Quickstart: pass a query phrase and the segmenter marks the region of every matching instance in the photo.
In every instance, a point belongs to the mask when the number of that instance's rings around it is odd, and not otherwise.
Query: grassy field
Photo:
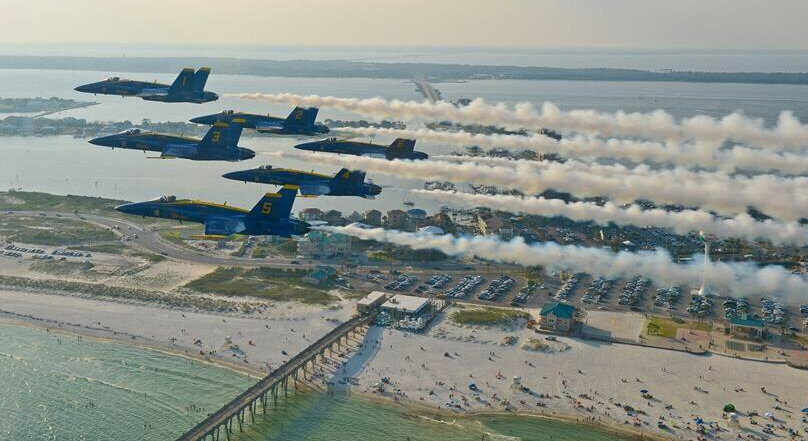
[[[0,193],[0,210],[31,211],[52,211],[71,212],[76,210],[80,212],[105,214],[116,213],[113,208],[127,201],[84,196],[67,195],[63,196],[39,192],[9,191]]]
[[[646,330],[649,336],[650,335],[660,336],[670,338],[676,338],[677,329],[682,328],[704,331],[712,331],[712,324],[708,322],[701,323],[663,317],[654,316],[650,318],[646,324]]]
[[[69,219],[53,217],[0,217],[0,235],[4,235],[10,240],[29,244],[58,246],[75,245],[93,242],[103,242],[116,240],[115,234],[108,229],[85,222]]]
[[[226,267],[220,267],[212,272],[190,282],[184,286],[197,292],[233,296],[245,296],[262,298],[279,301],[298,301],[303,303],[326,304],[337,299],[327,292],[328,287],[308,287],[303,284],[302,279],[309,271],[303,270],[284,270],[268,268],[258,268],[250,269]]]
[[[125,245],[119,242],[114,242],[110,243],[107,243],[91,245],[80,245],[70,246],[66,248],[70,250],[75,250],[88,252],[93,253],[119,254],[123,254],[126,249]]]
[[[93,264],[86,262],[64,261],[52,260],[34,262],[31,266],[31,269],[38,272],[54,275],[60,275],[64,276],[79,273],[83,273],[93,268]]]
[[[451,318],[454,322],[463,325],[499,326],[512,324],[518,319],[530,320],[530,316],[527,312],[511,309],[483,307],[469,307],[453,312]]]

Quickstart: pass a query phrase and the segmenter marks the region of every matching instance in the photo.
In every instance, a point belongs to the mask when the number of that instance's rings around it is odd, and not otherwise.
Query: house
[[[358,212],[354,211],[347,217],[347,221],[351,223],[362,222],[364,221],[364,217],[360,214]]]
[[[387,212],[387,225],[389,228],[400,229],[405,229],[409,221],[409,217],[405,211],[399,209],[395,209]]]
[[[752,319],[735,317],[735,318],[730,319],[730,332],[734,337],[755,340],[761,340],[765,337],[766,333],[764,321]]]
[[[322,219],[323,213],[320,209],[316,208],[307,208],[300,211],[299,216],[301,220],[306,221],[319,221]]]
[[[365,211],[364,216],[364,223],[373,226],[380,226],[382,222],[382,213],[378,210],[373,209]]]
[[[356,305],[357,312],[363,314],[373,310],[377,308],[382,304],[386,302],[393,295],[388,293],[380,291],[374,291],[369,294],[358,301]]]
[[[480,234],[485,235],[498,234],[503,227],[504,223],[499,217],[493,214],[487,213],[482,213],[477,216],[477,227],[480,232]]]
[[[540,312],[540,320],[539,324],[541,329],[557,332],[569,332],[573,329],[575,311],[575,307],[566,303],[556,302],[551,302],[543,306]]]
[[[351,250],[351,237],[346,235],[334,233],[327,233],[320,231],[311,231],[297,241],[297,252],[307,258],[317,258],[330,257],[349,254]]]
[[[336,269],[330,266],[318,265],[314,270],[302,278],[303,282],[308,284],[315,285],[321,285],[327,282],[332,276],[336,275]]]
[[[327,210],[322,216],[321,220],[326,222],[330,225],[344,225],[345,221],[343,217],[341,212],[337,210]]]
[[[430,302],[428,298],[397,294],[381,305],[381,310],[389,314],[395,321],[406,317],[416,317],[425,312]]]
[[[407,215],[413,220],[417,221],[421,221],[425,219],[427,215],[426,211],[422,209],[416,208],[415,208],[407,210]]]

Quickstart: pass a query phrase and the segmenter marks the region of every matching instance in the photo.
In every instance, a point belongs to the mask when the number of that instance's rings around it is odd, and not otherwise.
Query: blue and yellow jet
[[[306,171],[282,168],[274,168],[268,165],[253,169],[233,172],[224,174],[224,178],[241,181],[280,185],[294,185],[299,187],[301,195],[312,196],[328,195],[333,196],[357,196],[370,199],[381,193],[382,188],[372,183],[365,183],[366,172],[360,171],[353,171],[343,168],[333,176]]]
[[[297,190],[296,186],[285,186],[277,193],[268,193],[250,210],[197,200],[178,199],[174,196],[164,196],[152,201],[124,204],[114,208],[118,211],[132,215],[192,222],[204,224],[206,236],[227,237],[235,234],[252,235],[272,235],[288,237],[306,234],[310,229],[310,224],[290,217]]]
[[[324,152],[362,156],[367,156],[385,158],[390,160],[397,159],[402,159],[419,160],[429,158],[426,153],[414,150],[416,140],[412,139],[397,138],[390,146],[378,145],[372,143],[347,140],[340,140],[336,138],[328,138],[324,140],[299,144],[293,147],[297,149],[318,152]]]
[[[244,126],[262,133],[269,133],[279,135],[296,135],[311,136],[329,133],[329,129],[324,125],[315,122],[319,109],[312,107],[308,108],[296,107],[287,118],[226,110],[220,113],[193,118],[189,121],[199,124],[211,125],[219,121],[227,122],[235,118],[246,120]]]
[[[187,137],[151,132],[136,128],[129,129],[117,134],[95,138],[89,141],[91,144],[115,148],[160,152],[160,158],[165,159],[179,158],[202,161],[238,161],[250,159],[255,157],[255,151],[237,146],[242,130],[241,120],[235,119],[229,123],[216,123],[201,140]]]
[[[74,90],[87,93],[140,97],[145,100],[174,103],[180,102],[197,103],[204,103],[218,100],[218,94],[203,90],[211,70],[210,68],[204,67],[195,72],[190,68],[183,69],[171,85],[156,82],[151,82],[123,79],[119,77],[111,77],[103,81],[78,86]]]

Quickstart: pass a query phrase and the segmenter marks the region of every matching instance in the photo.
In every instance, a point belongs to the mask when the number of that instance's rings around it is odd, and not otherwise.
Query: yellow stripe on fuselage
[[[179,201],[163,203],[167,206],[188,205],[199,205],[217,208],[233,211],[245,213],[249,213],[249,210],[244,209],[227,205],[209,202],[205,201],[193,200],[177,200]]]

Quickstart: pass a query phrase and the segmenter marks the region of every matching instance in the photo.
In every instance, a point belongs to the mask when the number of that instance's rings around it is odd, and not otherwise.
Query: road
[[[309,260],[281,257],[254,258],[216,255],[170,242],[162,237],[159,229],[136,222],[135,218],[130,219],[94,214],[58,212],[26,211],[5,211],[1,216],[40,217],[43,213],[50,217],[58,217],[84,221],[111,229],[131,238],[126,244],[133,244],[154,253],[179,260],[216,266],[265,267],[288,269],[313,268],[319,265],[341,266],[350,263],[341,258],[314,260]],[[361,267],[383,269],[396,268],[403,271],[410,268],[444,272],[470,272],[470,264],[459,262],[403,262],[399,263],[379,262],[362,262]],[[493,264],[486,268],[500,268],[504,271],[515,267],[508,265]]]
[[[431,102],[437,102],[442,100],[439,92],[435,89],[426,81],[422,79],[413,79],[412,81],[416,86],[421,93]]]

